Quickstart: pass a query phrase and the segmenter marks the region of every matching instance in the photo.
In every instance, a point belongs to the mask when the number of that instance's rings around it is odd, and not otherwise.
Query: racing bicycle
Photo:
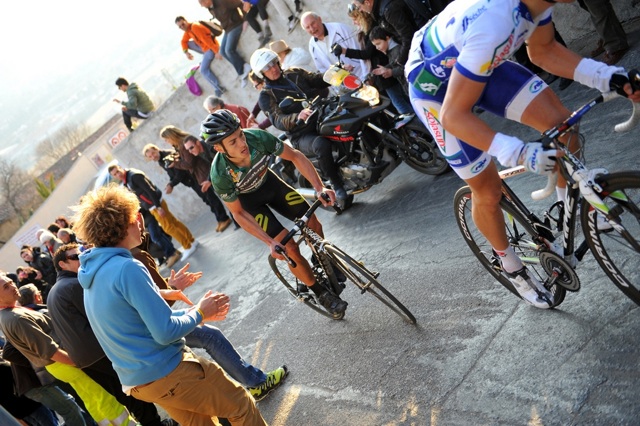
[[[530,211],[504,179],[525,172],[522,166],[501,171],[503,196],[500,203],[510,244],[523,262],[554,296],[554,307],[563,302],[567,291],[574,292],[580,290],[580,280],[574,268],[589,250],[605,273],[624,294],[640,306],[640,171],[609,172],[605,169],[588,169],[579,157],[579,153],[573,153],[557,139],[579,124],[582,117],[596,105],[617,97],[614,91],[600,95],[578,109],[561,124],[543,133],[541,141],[546,148],[561,150],[563,155],[558,160],[558,171],[567,181],[567,203],[554,203],[540,218]],[[475,226],[471,214],[473,200],[470,188],[466,186],[459,189],[454,196],[454,214],[461,233],[473,253],[494,278],[513,293],[519,295],[503,271],[498,257],[489,243]],[[545,188],[531,193],[533,200],[541,200],[555,192],[557,173],[550,176]],[[640,120],[635,103],[633,113],[629,120],[616,126],[615,131],[627,131]],[[577,225],[579,215],[583,241],[576,247],[580,230]]]
[[[307,226],[308,221],[314,213],[322,204],[319,199],[314,202],[303,216],[295,221],[293,227],[281,242],[283,248],[290,239],[295,238],[298,245],[303,241],[311,251],[311,266],[318,284],[338,297],[346,287],[346,282],[352,282],[362,294],[368,293],[376,298],[396,313],[405,321],[411,324],[416,324],[416,318],[398,299],[378,281],[379,273],[368,269],[363,262],[354,258],[332,243],[324,239]],[[269,255],[268,261],[274,273],[293,297],[320,314],[336,320],[342,320],[346,313],[334,314],[327,311],[318,300],[315,294],[311,291],[291,273],[288,265],[296,267],[295,262],[287,256],[283,249],[277,251],[285,257],[285,261],[277,259]],[[322,194],[327,201],[329,196]]]

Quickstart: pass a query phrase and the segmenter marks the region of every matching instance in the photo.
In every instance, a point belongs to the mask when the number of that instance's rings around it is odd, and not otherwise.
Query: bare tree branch
[[[33,191],[27,187],[32,185],[33,179],[31,175],[19,167],[16,162],[0,158],[0,197],[9,208],[24,222],[29,216],[24,213],[32,199]]]

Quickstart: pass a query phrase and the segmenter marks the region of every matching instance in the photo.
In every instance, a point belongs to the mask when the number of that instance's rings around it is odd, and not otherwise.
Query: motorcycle
[[[427,129],[414,114],[398,114],[389,109],[391,102],[389,98],[380,95],[375,87],[362,83],[357,77],[351,74],[338,63],[325,72],[323,79],[337,89],[337,94],[326,98],[317,97],[310,101],[303,99],[285,98],[279,105],[283,111],[292,110],[297,102],[312,110],[311,116],[304,122],[297,123],[301,126],[309,122],[312,118],[316,119],[316,129],[318,134],[334,142],[334,159],[340,170],[348,197],[343,203],[343,209],[348,207],[353,201],[354,194],[361,193],[380,183],[404,161],[410,167],[422,173],[432,175],[441,175],[449,170],[449,166]],[[298,175],[299,192],[306,198],[315,199],[315,192],[308,181],[302,176]],[[316,157],[308,156],[318,172],[322,176]],[[285,165],[275,163],[274,167],[279,167],[284,170]]]

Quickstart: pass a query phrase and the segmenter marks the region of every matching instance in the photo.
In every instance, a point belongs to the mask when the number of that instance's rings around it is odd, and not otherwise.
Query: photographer
[[[277,54],[271,50],[262,48],[255,51],[250,60],[253,71],[258,77],[264,78],[265,84],[259,96],[258,102],[261,109],[268,117],[276,128],[286,132],[294,146],[308,156],[313,155],[318,157],[318,162],[324,178],[329,178],[337,198],[345,200],[347,196],[341,175],[332,153],[332,142],[318,134],[315,127],[316,120],[313,116],[307,123],[300,125],[299,123],[308,119],[312,113],[311,109],[304,108],[300,102],[296,102],[293,107],[285,111],[280,108],[279,103],[288,96],[297,99],[306,99],[310,100],[317,96],[326,97],[328,92],[328,83],[324,82],[322,75],[309,72],[300,68],[291,68],[283,71]]]

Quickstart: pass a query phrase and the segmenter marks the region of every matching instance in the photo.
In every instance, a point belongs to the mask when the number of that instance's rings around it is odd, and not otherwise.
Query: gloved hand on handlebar
[[[546,175],[551,174],[554,170],[557,164],[556,159],[560,154],[557,150],[545,150],[540,142],[534,142],[526,143],[515,137],[505,135],[497,132],[487,153],[499,159],[498,160],[504,167],[514,167],[522,164],[526,170],[539,174]]]
[[[342,46],[337,43],[334,43],[331,48],[331,52],[336,56],[338,57],[343,54],[344,49],[343,48]]]
[[[616,92],[620,95],[628,98],[635,102],[640,102],[640,74],[637,70],[633,69],[626,74],[612,74],[609,84],[610,89]]]
[[[529,142],[524,145],[518,157],[518,164],[524,166],[526,170],[537,174],[546,175],[552,174],[557,164],[557,150],[545,150],[543,146],[540,142]]]

